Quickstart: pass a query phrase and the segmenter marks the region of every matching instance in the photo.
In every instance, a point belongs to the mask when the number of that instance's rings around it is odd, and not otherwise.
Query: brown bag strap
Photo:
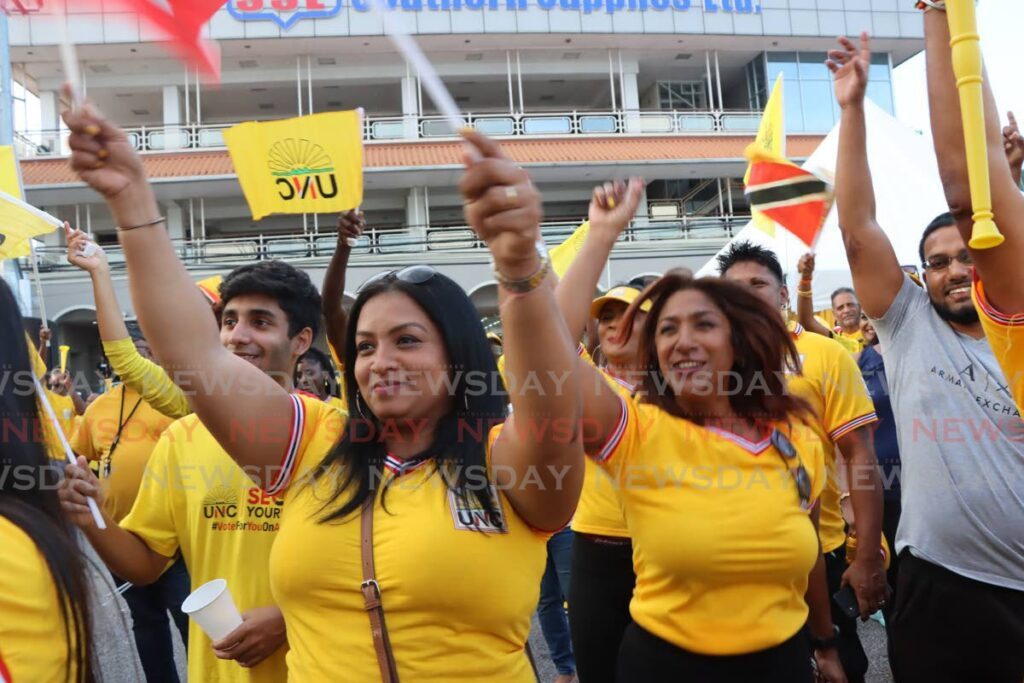
[[[382,683],[399,683],[397,669],[384,618],[380,587],[375,577],[375,571],[373,549],[373,512],[375,497],[372,491],[361,508],[361,552],[363,579],[361,589],[365,604],[365,609],[370,617],[371,633],[378,662]]]

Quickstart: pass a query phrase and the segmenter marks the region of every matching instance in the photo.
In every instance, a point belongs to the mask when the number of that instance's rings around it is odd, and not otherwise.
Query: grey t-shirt
[[[908,277],[884,318],[873,321],[883,347],[902,464],[902,515],[896,540],[897,552],[907,548],[916,556],[973,580],[1024,591],[1024,425],[986,338],[975,339],[957,332],[935,312],[927,293]]]

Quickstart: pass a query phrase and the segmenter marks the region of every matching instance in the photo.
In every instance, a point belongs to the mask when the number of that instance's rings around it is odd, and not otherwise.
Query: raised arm
[[[337,246],[326,271],[322,291],[322,310],[326,323],[326,332],[328,341],[340,358],[340,354],[344,348],[345,331],[347,323],[347,316],[343,307],[345,276],[352,247],[348,240],[360,237],[365,227],[365,220],[361,211],[351,210],[340,215],[338,220]]]
[[[797,292],[797,310],[799,322],[807,331],[830,338],[834,335],[828,328],[820,323],[814,312],[812,283],[815,264],[815,258],[813,253],[806,253],[799,259],[797,269],[801,276]]]
[[[557,284],[555,295],[559,309],[572,339],[579,340],[586,328],[589,317],[590,305],[602,272],[618,238],[634,215],[642,195],[644,184],[643,179],[631,178],[628,184],[618,181],[594,188],[588,214],[590,227],[583,244],[568,270]]]
[[[240,418],[257,425],[278,424],[294,411],[292,400],[284,389],[259,369],[221,347],[217,326],[208,305],[182,265],[167,233],[139,157],[123,132],[88,104],[80,109],[63,113],[70,133],[71,165],[81,179],[104,197],[113,216],[126,259],[133,302],[141,324],[154,351],[181,388],[192,396],[193,407],[205,426],[232,457],[241,464],[253,467],[261,484],[268,485],[276,478],[275,468],[283,456],[280,440],[262,438],[263,430],[238,427]]]
[[[97,245],[93,244],[86,233],[73,229],[65,222],[65,230],[68,246],[67,261],[88,273],[92,282],[98,327],[103,348],[113,370],[127,386],[138,392],[153,408],[170,417],[179,418],[192,412],[187,400],[182,392],[171,380],[160,366],[140,355],[131,339],[123,317],[110,274],[109,265],[104,251]]]
[[[984,283],[987,300],[1001,312],[1010,315],[1024,313],[1024,224],[1024,198],[1013,178],[1006,156],[1005,144],[994,98],[987,82],[984,87],[985,99],[985,128],[993,210],[996,223],[1006,240],[997,248],[971,251],[978,274]],[[970,194],[960,102],[953,67],[949,26],[945,11],[928,10],[924,17],[927,63],[927,74],[932,133],[941,177],[948,204],[965,242],[969,241],[973,226],[973,207]]]
[[[554,276],[549,272],[550,260],[541,258],[536,246],[540,235],[541,200],[527,173],[513,164],[493,141],[471,130],[463,133],[481,159],[469,159],[459,188],[464,198],[467,222],[488,246],[494,261],[495,274],[500,283],[500,311],[504,332],[505,366],[513,412],[491,452],[498,485],[503,486],[516,511],[534,528],[556,531],[567,523],[575,510],[583,480],[583,451],[579,436],[580,392],[575,368],[578,357],[554,298]],[[526,485],[526,481],[540,479],[539,485]]]
[[[840,226],[856,292],[863,309],[869,317],[880,318],[886,313],[902,286],[904,275],[890,241],[876,221],[876,205],[867,153],[864,102],[871,56],[868,34],[862,33],[859,50],[846,38],[840,38],[841,49],[830,51],[827,65],[834,76],[836,97],[842,111],[835,190]]]

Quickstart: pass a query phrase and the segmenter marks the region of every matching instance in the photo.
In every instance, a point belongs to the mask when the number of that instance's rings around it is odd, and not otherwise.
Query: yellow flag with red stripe
[[[773,156],[786,158],[786,136],[784,98],[784,83],[783,74],[779,73],[765,108],[758,132],[753,145],[757,148]],[[752,209],[752,219],[754,226],[771,236],[775,235],[775,221],[759,211]],[[751,166],[748,166],[744,179],[744,184],[750,184]]]

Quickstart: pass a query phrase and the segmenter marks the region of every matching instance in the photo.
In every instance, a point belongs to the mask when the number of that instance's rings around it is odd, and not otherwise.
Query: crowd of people
[[[885,622],[892,675],[898,683],[1020,682],[1024,677],[1024,348],[1024,199],[1018,187],[1023,145],[1016,130],[1002,130],[989,92],[986,123],[994,215],[1007,240],[995,250],[969,249],[972,211],[956,85],[942,10],[929,7],[925,17],[932,127],[949,210],[920,231],[921,278],[904,270],[876,218],[864,110],[871,46],[842,39],[828,59],[842,116],[835,193],[853,285],[833,292],[831,312],[813,311],[813,255],[801,259],[794,311],[780,259],[767,248],[739,241],[718,256],[716,277],[695,278],[685,268],[615,286],[594,299],[601,272],[638,206],[645,183],[637,178],[595,187],[589,209],[590,231],[567,272],[557,278],[540,235],[541,196],[529,175],[480,132],[465,130],[466,168],[459,184],[468,223],[489,248],[500,293],[501,336],[489,336],[462,287],[430,264],[386,271],[362,283],[350,308],[342,306],[351,242],[366,227],[359,212],[344,213],[321,294],[305,272],[278,260],[241,265],[214,287],[196,287],[171,244],[140,160],[123,132],[90,105],[65,113],[74,171],[107,201],[124,253],[138,327],[124,323],[104,251],[67,225],[68,260],[90,276],[104,354],[118,380],[86,406],[63,372],[50,372],[47,393],[78,461],[70,465],[32,390],[3,382],[1,463],[38,473],[29,487],[0,475],[0,681],[176,680],[171,624],[187,643],[188,677],[194,681],[536,681],[527,635],[536,611],[559,681],[863,682],[871,663],[858,637],[858,619]],[[225,578],[243,624],[214,642],[179,609],[191,589]],[[133,636],[99,638],[96,622],[118,602],[99,597],[95,555],[124,590]],[[42,375],[31,343],[3,344],[4,371]],[[0,284],[0,337],[20,341],[23,324],[9,288]],[[138,668],[112,671],[107,658],[134,639]],[[98,526],[89,501],[98,502],[105,528]]]

